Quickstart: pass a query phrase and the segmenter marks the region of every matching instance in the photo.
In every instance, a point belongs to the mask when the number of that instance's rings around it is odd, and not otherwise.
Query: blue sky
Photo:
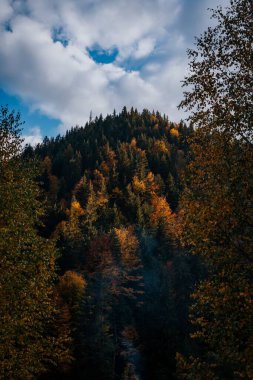
[[[194,38],[204,31],[212,22],[207,8],[228,5],[228,0],[67,0],[0,0],[0,104],[9,104],[10,108],[20,111],[25,124],[24,133],[27,142],[38,143],[45,135],[53,136],[64,132],[73,125],[84,125],[92,111],[93,116],[122,110],[123,106],[154,109],[167,114],[171,120],[176,121],[186,117],[183,111],[178,111],[177,106],[182,96],[181,81],[187,72],[187,62],[186,49],[193,46]]]

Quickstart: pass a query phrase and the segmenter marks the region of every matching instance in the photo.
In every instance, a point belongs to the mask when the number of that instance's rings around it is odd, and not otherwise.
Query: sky
[[[41,141],[44,136],[55,136],[76,125],[85,125],[92,112],[92,117],[110,114],[115,109],[118,113],[124,106],[136,108],[140,111],[145,108],[165,113],[172,122],[187,118],[185,113],[177,108],[182,98],[181,82],[187,73],[187,49],[193,47],[195,36],[199,36],[209,26],[213,24],[208,9],[228,5],[229,0],[0,0],[0,105],[8,104],[10,108],[20,112],[24,123],[23,134],[27,143],[35,144]]]

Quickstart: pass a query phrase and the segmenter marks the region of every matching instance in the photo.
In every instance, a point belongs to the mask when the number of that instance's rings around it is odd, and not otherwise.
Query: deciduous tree
[[[231,0],[230,7],[225,12],[220,8],[213,12],[213,16],[217,21],[217,25],[207,30],[197,41],[197,49],[189,51],[190,63],[190,74],[185,80],[184,85],[191,88],[185,92],[185,98],[180,105],[191,111],[190,121],[197,130],[192,141],[192,161],[189,165],[185,185],[185,190],[181,200],[181,212],[185,243],[191,248],[193,253],[202,257],[208,269],[208,278],[199,285],[193,295],[194,302],[191,311],[191,318],[196,330],[191,337],[200,340],[202,349],[198,354],[185,361],[181,356],[179,361],[182,379],[251,379],[253,375],[252,359],[253,355],[253,338],[252,331],[253,311],[252,302],[253,248],[252,235],[253,188],[252,173],[253,151],[252,141],[253,71],[252,49],[253,3],[249,0]]]

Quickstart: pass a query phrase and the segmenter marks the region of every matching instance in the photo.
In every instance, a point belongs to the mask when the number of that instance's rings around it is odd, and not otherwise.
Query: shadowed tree
[[[31,164],[20,159],[21,148],[20,127],[19,115],[8,111],[8,107],[2,107],[0,111],[0,261],[1,270],[0,287],[0,379],[33,379],[36,375],[46,371],[49,365],[57,366],[62,360],[67,362],[69,358],[68,351],[66,347],[67,340],[62,335],[60,339],[53,333],[56,311],[54,306],[53,295],[55,248],[53,242],[42,238],[38,234],[36,227],[40,224],[40,218],[43,213],[39,200],[39,189],[33,178],[35,174]]]
[[[249,0],[232,0],[229,8],[224,12],[220,7],[212,13],[217,22],[216,26],[207,30],[197,41],[197,49],[189,51],[190,63],[190,74],[185,80],[184,85],[190,88],[186,93],[181,106],[191,111],[190,121],[197,130],[192,141],[192,160],[189,164],[185,182],[185,188],[181,201],[181,211],[184,243],[191,247],[193,253],[202,257],[208,269],[208,278],[197,287],[193,295],[194,302],[191,311],[191,319],[196,331],[191,335],[201,343],[201,351],[185,360],[179,355],[179,374],[182,379],[249,379],[253,377],[252,359],[253,355],[253,342],[252,327],[253,315],[252,298],[253,244],[252,240],[253,232],[252,216],[253,206],[253,188],[252,173],[253,151],[252,140],[253,110],[253,44],[253,3]]]

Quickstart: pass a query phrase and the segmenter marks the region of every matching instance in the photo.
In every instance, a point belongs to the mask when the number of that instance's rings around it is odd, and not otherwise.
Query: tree
[[[53,299],[53,292],[55,249],[53,242],[40,237],[36,228],[40,223],[40,218],[43,211],[39,202],[39,189],[33,178],[35,174],[30,164],[22,161],[21,157],[20,116],[13,112],[9,112],[7,107],[2,107],[0,111],[0,249],[0,265],[1,269],[0,288],[0,379],[15,379],[19,378],[32,379],[37,374],[44,372],[52,362],[55,366],[62,360],[68,360],[68,350],[61,340],[52,333],[56,312]]]
[[[65,303],[71,308],[75,308],[74,309],[79,307],[81,302],[84,295],[85,287],[86,289],[87,284],[84,278],[79,274],[75,272],[71,271],[66,271],[64,275],[59,278],[58,290],[60,295]]]
[[[184,79],[183,86],[190,89],[184,92],[184,99],[180,106],[191,112],[190,120],[194,127],[205,128],[206,132],[215,130],[224,131],[231,137],[239,137],[248,144],[252,144],[252,117],[253,99],[252,94],[253,78],[252,73],[253,69],[252,50],[253,5],[251,0],[230,0],[231,6],[224,12],[221,7],[213,12],[213,18],[217,20],[216,26],[207,30],[196,42],[196,50],[192,49],[188,51],[190,75]]]
[[[138,256],[137,258],[136,252],[138,248],[138,240],[134,233],[133,227],[130,226],[126,228],[114,228],[114,232],[120,256],[123,263],[127,266],[130,265],[128,266],[137,265],[135,264],[139,262]]]
[[[252,323],[253,319],[252,294],[253,257],[252,224],[253,192],[252,170],[253,154],[252,140],[253,72],[252,49],[253,3],[249,0],[231,0],[230,7],[225,12],[220,8],[213,12],[213,17],[217,19],[217,25],[207,30],[197,41],[197,50],[189,50],[190,66],[190,75],[184,80],[184,86],[190,87],[180,106],[192,112],[189,119],[196,131],[191,141],[192,160],[188,166],[185,182],[185,188],[181,201],[181,215],[184,243],[190,247],[193,254],[199,255],[207,266],[208,276],[196,289],[192,296],[191,319],[195,329],[192,337],[201,342],[201,350],[187,360],[178,355],[179,377],[183,379],[251,379],[253,375],[252,359],[253,355]]]
[[[0,148],[0,153],[1,163],[7,162],[20,151],[22,142],[23,141],[20,136],[21,129],[19,127],[23,124],[20,120],[20,113],[15,114],[14,112],[9,112],[8,107],[1,106],[0,113],[0,143],[1,141]]]

